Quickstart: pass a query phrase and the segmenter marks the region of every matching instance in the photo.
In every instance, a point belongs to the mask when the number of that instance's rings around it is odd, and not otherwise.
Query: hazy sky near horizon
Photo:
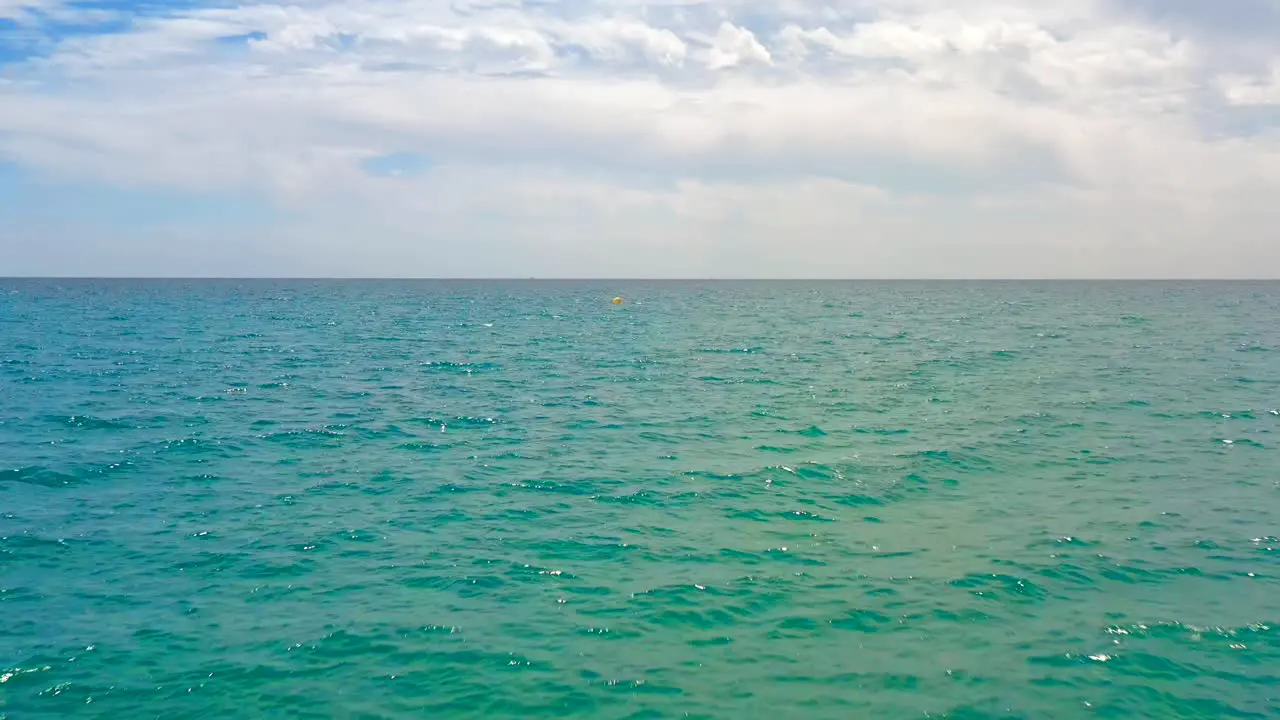
[[[0,275],[687,277],[1280,277],[1280,0],[1039,0],[783,0],[767,3],[738,0],[325,0],[210,2],[203,0],[0,0]]]

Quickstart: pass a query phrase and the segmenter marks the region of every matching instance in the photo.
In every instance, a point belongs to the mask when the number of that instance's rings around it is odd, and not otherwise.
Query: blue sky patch
[[[397,152],[366,159],[361,164],[362,168],[366,173],[378,177],[397,177],[417,175],[427,171],[434,165],[429,158],[421,154],[410,152]]]
[[[215,43],[227,46],[242,46],[255,41],[262,41],[268,38],[266,33],[256,31],[252,32],[225,36],[216,38]]]

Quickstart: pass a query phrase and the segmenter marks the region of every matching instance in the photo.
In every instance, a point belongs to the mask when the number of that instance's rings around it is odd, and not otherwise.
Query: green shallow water
[[[0,281],[0,718],[684,718],[1263,718],[1280,716],[1280,415],[1280,284],[1040,283],[645,283]]]

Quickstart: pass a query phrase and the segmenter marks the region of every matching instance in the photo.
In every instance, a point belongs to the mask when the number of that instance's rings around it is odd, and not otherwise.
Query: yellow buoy
[[[624,302],[623,298],[619,297],[615,297],[611,302],[615,305],[620,305]]]

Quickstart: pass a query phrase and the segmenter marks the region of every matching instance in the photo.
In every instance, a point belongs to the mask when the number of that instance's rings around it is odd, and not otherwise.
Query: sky
[[[0,0],[0,275],[283,277],[768,277],[827,278],[1280,277],[1280,0],[875,0],[653,0],[323,0],[208,2],[204,0]]]

